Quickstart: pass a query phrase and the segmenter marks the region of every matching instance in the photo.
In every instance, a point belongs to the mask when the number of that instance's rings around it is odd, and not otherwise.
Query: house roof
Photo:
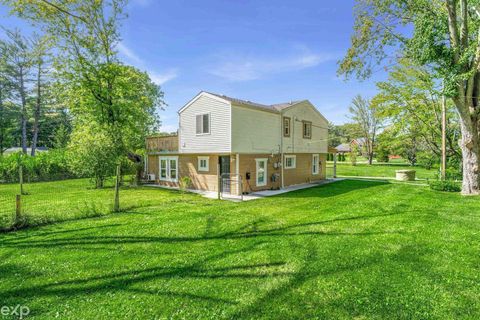
[[[270,111],[276,111],[278,112],[282,110],[290,107],[301,102],[306,101],[304,100],[294,101],[268,105],[263,104],[246,100],[235,98],[224,95],[216,94],[217,93],[206,92],[208,93],[215,96],[229,101],[236,104],[249,106],[257,108],[266,109]]]
[[[334,148],[338,151],[336,152],[350,152],[351,150],[350,144],[346,143],[342,143],[344,144],[341,144]]]
[[[357,138],[352,141],[354,141],[361,145],[365,144],[366,140],[364,137],[360,137],[362,138]]]
[[[328,120],[321,114],[319,110],[314,107],[308,100],[302,100],[280,103],[269,105],[259,103],[241,99],[231,97],[224,95],[209,92],[203,90],[192,99],[177,112],[180,114],[200,97],[206,95],[214,99],[217,99],[223,101],[227,101],[236,105],[255,109],[273,113],[281,113],[282,110],[287,109],[300,103],[306,102],[315,110],[318,115],[328,122]]]

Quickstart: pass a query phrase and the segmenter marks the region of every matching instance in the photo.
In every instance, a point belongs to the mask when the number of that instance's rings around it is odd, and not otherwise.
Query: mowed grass
[[[347,162],[337,162],[337,177],[368,177],[394,179],[396,170],[415,170],[417,179],[425,180],[428,179],[435,179],[438,175],[438,169],[434,168],[428,170],[420,166],[416,166],[412,167],[407,164],[397,163],[387,164],[389,163],[375,163],[371,165],[361,163],[354,166]],[[333,176],[333,162],[329,162],[327,165],[327,176]]]
[[[157,318],[182,319],[479,319],[480,313],[480,198],[431,191],[425,187],[375,182],[346,180],[331,184],[249,202],[235,203],[204,199],[199,196],[158,189],[140,190],[152,198],[148,205],[121,213],[39,227],[0,235],[0,300],[2,305],[27,305],[31,310],[30,317],[36,319],[152,319]]]
[[[97,189],[93,188],[92,182],[88,179],[74,179],[70,180],[37,183],[29,183],[24,185],[24,190],[27,194],[22,196],[21,207],[28,226],[36,225],[108,214],[112,212],[114,199],[113,179],[106,180],[105,188]],[[122,211],[137,207],[147,206],[155,203],[163,196],[151,188],[138,188],[122,187],[120,195],[120,203]],[[16,203],[15,196],[21,192],[18,184],[0,184],[0,230],[5,229],[12,225]]]

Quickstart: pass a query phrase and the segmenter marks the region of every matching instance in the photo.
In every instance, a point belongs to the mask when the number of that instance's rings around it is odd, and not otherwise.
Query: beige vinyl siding
[[[230,103],[204,95],[198,98],[188,107],[181,111],[180,115],[179,132],[180,130],[179,147],[180,153],[230,153],[231,149],[231,108]],[[202,114],[206,114],[210,114],[210,133],[206,134],[196,134],[196,116]]]
[[[283,115],[291,118],[291,130],[290,137],[284,137],[283,140],[284,153],[328,153],[328,123],[324,117],[320,115],[308,101],[305,101],[285,110]],[[303,121],[307,121],[312,123],[311,134],[311,138],[303,138]]]
[[[277,153],[279,152],[281,133],[281,119],[279,114],[257,110],[239,106],[232,105],[232,153],[245,153],[254,154]]]

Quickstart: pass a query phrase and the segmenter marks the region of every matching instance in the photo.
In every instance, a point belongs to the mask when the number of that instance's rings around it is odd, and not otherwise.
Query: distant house
[[[336,147],[335,148],[337,152],[343,154],[352,152],[351,151],[351,145],[347,143],[342,143],[344,144],[341,144]]]
[[[357,139],[353,139],[350,144],[352,145],[356,145],[357,146],[359,150],[363,150],[363,149],[366,145],[366,139],[364,138],[355,138]]]
[[[190,188],[204,190],[217,191],[219,187],[219,180],[224,177],[235,177],[243,181],[243,190],[233,189],[227,191],[233,194],[270,189],[277,189],[285,186],[326,179],[326,158],[328,150],[328,120],[307,100],[270,105],[266,105],[206,92],[201,92],[179,110],[179,127],[178,136],[170,136],[166,137],[154,136],[147,138],[147,156],[146,171],[151,180],[155,180],[160,185],[176,187],[184,176],[191,181]]]
[[[3,153],[4,155],[8,155],[19,152],[22,152],[22,148],[20,147],[13,147],[6,149]],[[47,152],[49,148],[45,147],[37,147],[35,150],[40,153],[43,152]],[[31,148],[26,148],[27,152],[27,154],[31,154]]]

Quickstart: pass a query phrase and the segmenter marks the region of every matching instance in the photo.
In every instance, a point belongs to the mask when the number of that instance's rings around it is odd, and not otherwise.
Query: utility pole
[[[442,180],[445,180],[446,176],[446,124],[446,97],[444,93],[443,92],[442,99],[442,147],[441,168],[441,176]],[[445,84],[444,86],[444,91],[445,89]]]

